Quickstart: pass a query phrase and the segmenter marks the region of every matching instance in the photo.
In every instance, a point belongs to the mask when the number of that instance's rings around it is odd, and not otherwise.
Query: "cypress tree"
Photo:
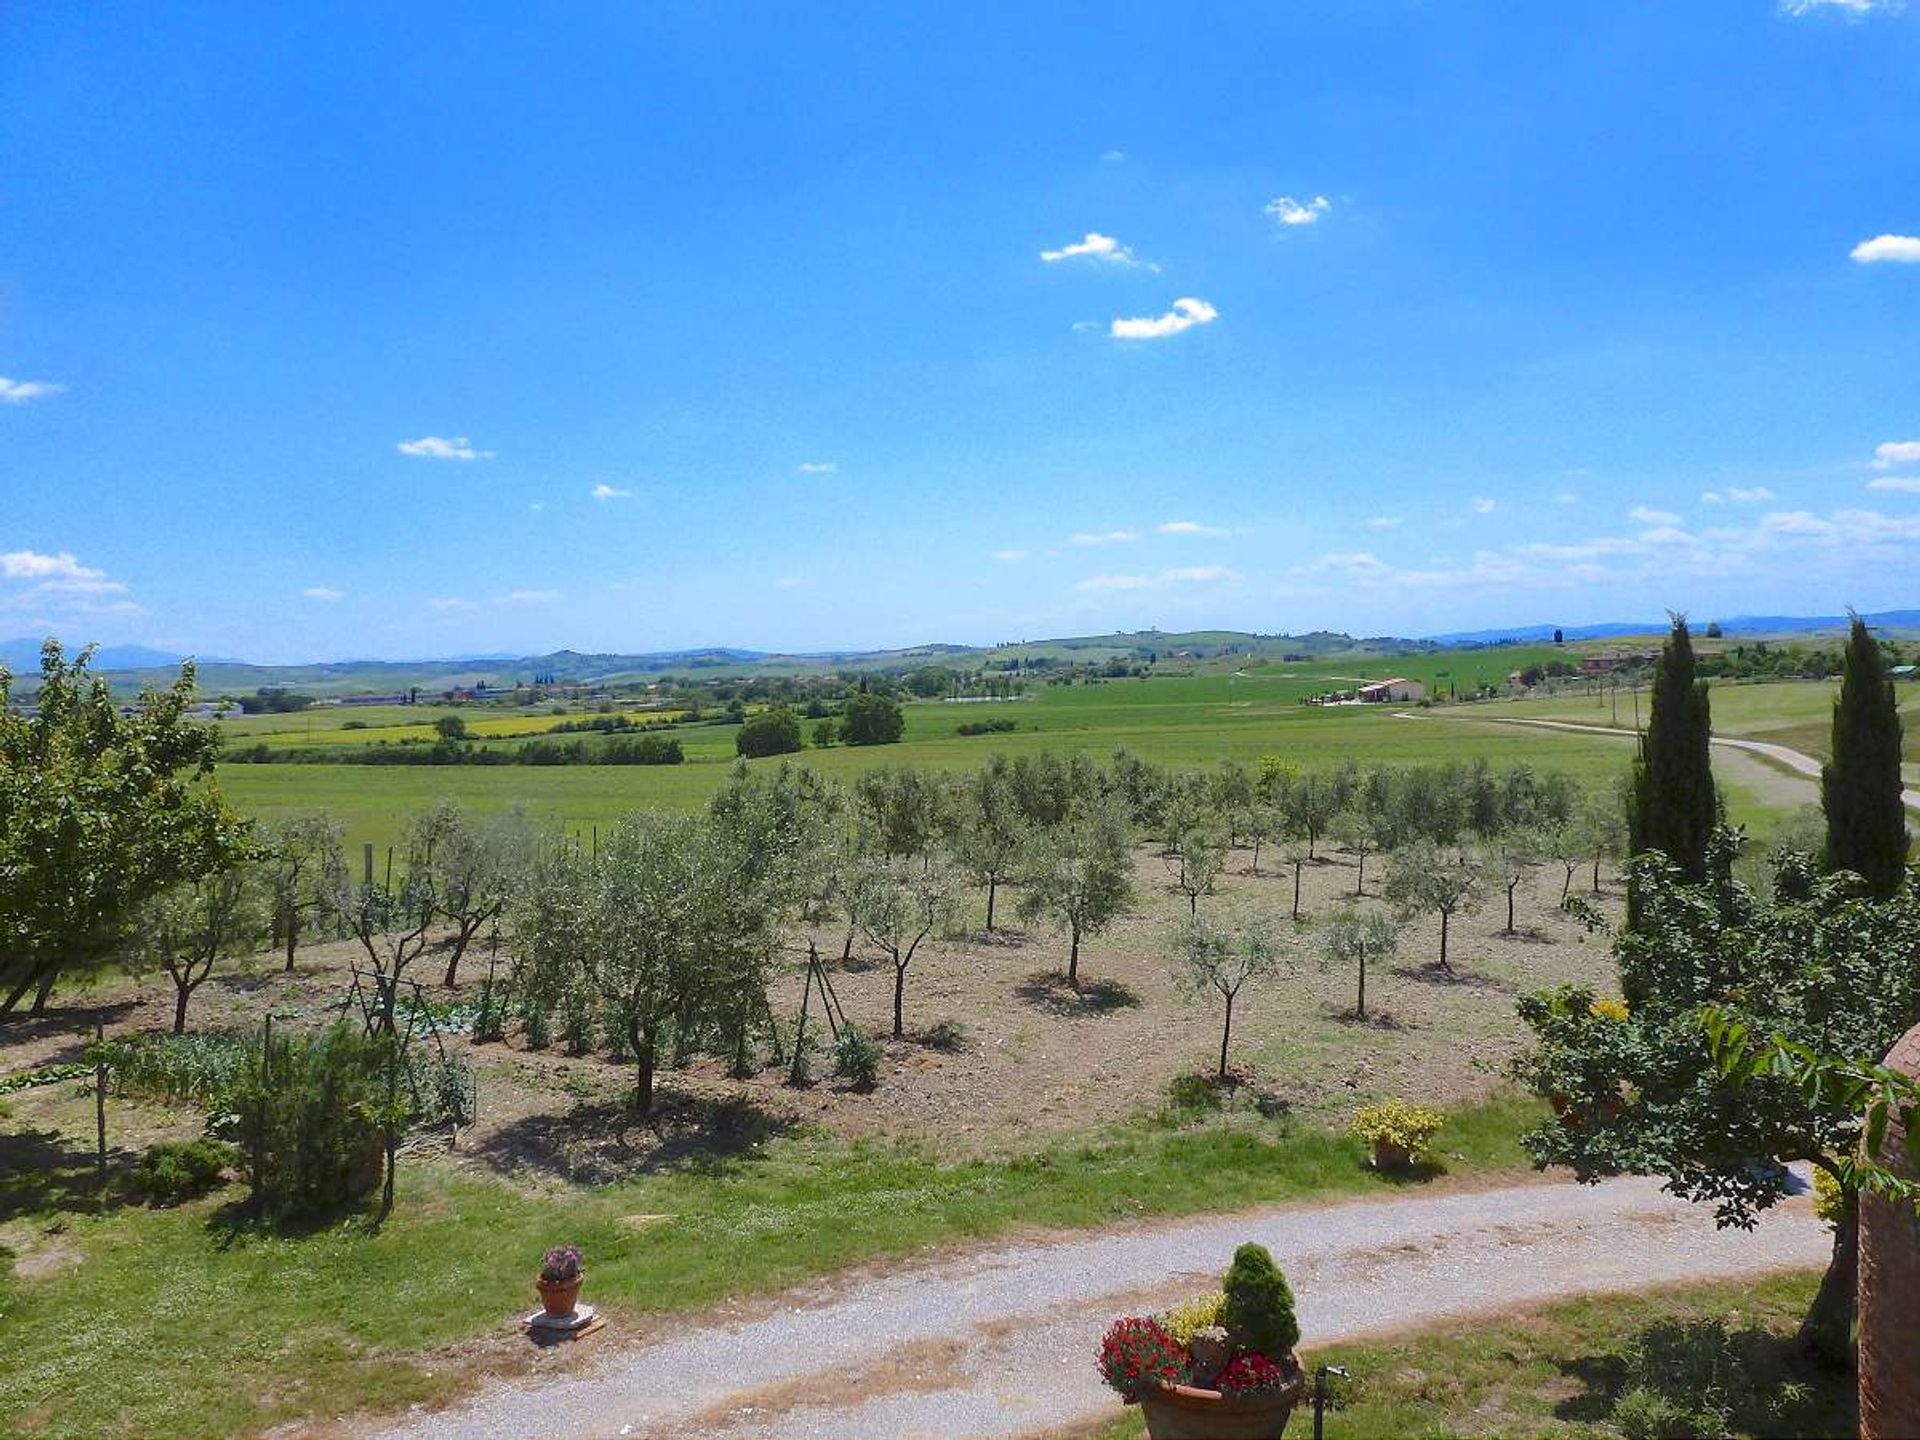
[[[1902,878],[1909,847],[1902,797],[1901,726],[1894,690],[1879,646],[1858,614],[1854,614],[1845,653],[1842,685],[1834,706],[1831,737],[1831,759],[1822,769],[1822,803],[1826,820],[1825,868],[1861,874],[1875,895],[1892,895]]]
[[[1628,815],[1631,854],[1659,850],[1694,884],[1708,880],[1709,845],[1719,814],[1710,758],[1710,715],[1706,681],[1698,679],[1689,631],[1683,616],[1675,616],[1654,677],[1649,724],[1634,763]],[[1630,892],[1628,925],[1634,927],[1638,913]]]

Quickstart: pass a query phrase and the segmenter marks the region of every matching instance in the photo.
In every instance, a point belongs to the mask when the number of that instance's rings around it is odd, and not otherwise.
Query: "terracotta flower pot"
[[[584,1271],[572,1279],[564,1281],[549,1281],[543,1278],[536,1281],[545,1312],[548,1316],[563,1318],[573,1314],[577,1307],[577,1302],[584,1280]]]
[[[1140,1397],[1141,1408],[1151,1440],[1279,1440],[1306,1387],[1305,1374],[1300,1372],[1284,1387],[1257,1391],[1229,1393],[1181,1385],[1166,1386]]]

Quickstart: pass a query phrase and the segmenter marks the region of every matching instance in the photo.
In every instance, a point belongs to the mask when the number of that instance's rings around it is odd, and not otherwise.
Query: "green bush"
[[[789,709],[777,707],[747,718],[736,735],[736,753],[745,758],[760,758],[797,752],[802,748],[801,732],[798,719]]]
[[[440,1102],[435,1086],[423,1096],[403,1068],[392,1038],[366,1035],[356,1026],[338,1022],[319,1032],[251,1043],[241,1077],[225,1101],[232,1111],[226,1124],[239,1148],[256,1208],[271,1215],[333,1210],[364,1199],[382,1179],[386,1137],[419,1115],[421,1106]]]
[[[904,716],[900,705],[886,696],[870,693],[857,693],[846,701],[839,730],[844,743],[855,746],[895,743],[901,739],[904,731]]]
[[[530,1001],[522,1005],[521,1012],[524,1045],[531,1050],[546,1049],[551,1042],[551,1021],[549,1011],[544,1003]]]
[[[1239,1245],[1222,1285],[1227,1299],[1220,1318],[1236,1347],[1278,1359],[1294,1350],[1300,1335],[1291,1289],[1266,1248],[1253,1242]]]
[[[1636,1387],[1622,1395],[1614,1405],[1611,1422],[1625,1440],[1671,1440],[1675,1437],[1688,1437],[1693,1440],[1717,1440],[1730,1434],[1722,1418],[1712,1411],[1694,1411],[1651,1389]]]
[[[127,1175],[127,1190],[157,1204],[170,1205],[205,1194],[221,1185],[226,1170],[238,1161],[233,1146],[205,1137],[185,1142],[161,1142],[150,1147]]]
[[[567,990],[562,1007],[562,1023],[566,1052],[575,1057],[587,1055],[593,1047],[595,1025],[590,996],[584,986],[576,985]]]
[[[857,1090],[870,1092],[878,1082],[881,1054],[877,1045],[853,1024],[847,1024],[841,1031],[834,1047],[835,1072]]]

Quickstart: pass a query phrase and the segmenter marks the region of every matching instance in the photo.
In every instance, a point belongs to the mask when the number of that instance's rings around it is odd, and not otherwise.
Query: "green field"
[[[1228,759],[1251,765],[1273,754],[1303,768],[1330,766],[1350,758],[1363,764],[1482,759],[1500,766],[1521,758],[1592,780],[1617,772],[1626,756],[1619,740],[1544,732],[1519,736],[1515,728],[1396,718],[1393,707],[1303,706],[1301,698],[1354,680],[1362,667],[1333,661],[1297,666],[1270,664],[1237,672],[1040,687],[1021,700],[992,703],[911,702],[904,742],[886,747],[808,749],[794,759],[839,778],[876,765],[919,765],[945,769],[971,767],[991,753],[1083,752],[1103,757],[1122,747],[1155,763],[1197,768]],[[637,808],[697,806],[718,786],[734,756],[734,728],[726,726],[675,727],[689,759],[679,766],[460,767],[456,766],[223,765],[221,786],[243,812],[265,817],[327,809],[345,825],[350,843],[389,843],[407,816],[448,795],[485,811],[524,805],[537,820],[579,828],[608,824]],[[1472,683],[1461,655],[1439,655],[1368,667],[1374,679],[1393,674],[1431,680],[1444,671]],[[1507,649],[1465,653],[1492,674],[1535,652]],[[955,734],[961,723],[1001,717],[1017,722],[1014,732],[977,736]],[[353,743],[366,743],[369,731],[344,732]]]

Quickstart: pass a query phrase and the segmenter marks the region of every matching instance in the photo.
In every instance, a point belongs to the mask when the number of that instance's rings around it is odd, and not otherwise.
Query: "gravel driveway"
[[[1019,1244],[864,1279],[835,1293],[797,1292],[750,1322],[698,1325],[625,1349],[611,1330],[594,1342],[600,1353],[564,1376],[492,1384],[460,1408],[410,1417],[386,1434],[395,1437],[779,1437],[784,1440],[904,1440],[908,1437],[1017,1437],[1119,1410],[1096,1376],[1092,1355],[1106,1321],[1210,1288],[1240,1241],[1267,1244],[1295,1285],[1306,1346],[1568,1296],[1824,1265],[1831,1242],[1803,1197],[1775,1209],[1753,1233],[1715,1230],[1709,1210],[1664,1196],[1656,1180],[1628,1177],[1594,1186],[1552,1183],[1211,1217]]]

